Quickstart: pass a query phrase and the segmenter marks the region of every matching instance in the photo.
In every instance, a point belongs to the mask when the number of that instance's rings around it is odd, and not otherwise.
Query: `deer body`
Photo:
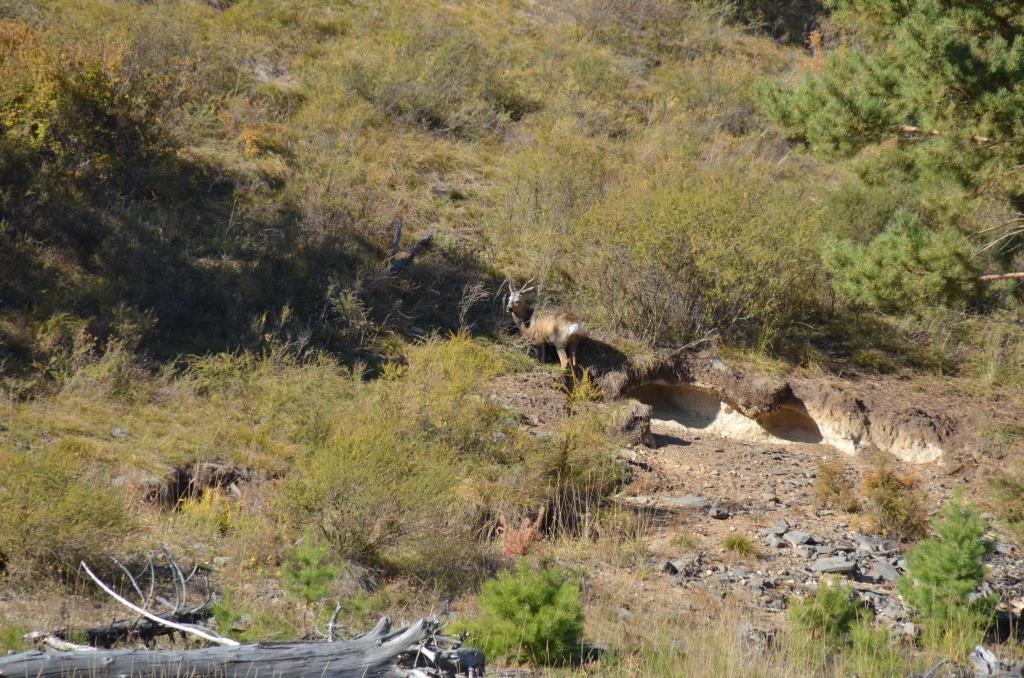
[[[534,311],[527,302],[524,295],[533,289],[527,284],[517,290],[509,283],[509,293],[506,309],[512,316],[523,338],[537,350],[540,361],[544,361],[547,344],[552,344],[556,349],[562,369],[576,366],[576,349],[579,341],[587,335],[586,327],[580,318],[572,313],[560,310],[546,310]]]

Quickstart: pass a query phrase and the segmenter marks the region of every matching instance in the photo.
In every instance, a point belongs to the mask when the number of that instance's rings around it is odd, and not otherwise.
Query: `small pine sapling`
[[[958,491],[931,523],[935,536],[922,541],[907,556],[907,575],[899,583],[899,591],[909,605],[917,611],[919,621],[932,639],[963,640],[956,645],[968,647],[978,640],[994,609],[995,598],[974,595],[985,575],[983,560],[993,546],[984,537],[986,525],[977,508],[963,502],[962,492]]]
[[[330,591],[331,583],[339,574],[340,568],[331,563],[329,557],[329,548],[325,545],[317,545],[312,529],[307,528],[301,541],[291,551],[283,567],[284,586],[287,592],[302,600],[304,604],[304,621],[308,620],[308,613],[311,606],[321,601]]]
[[[481,615],[465,625],[474,641],[489,656],[506,658],[515,663],[531,663],[541,665],[561,665],[580,657],[584,617],[579,588],[562,569],[550,567],[533,569],[521,561],[514,573],[505,572],[483,586],[479,598]]]

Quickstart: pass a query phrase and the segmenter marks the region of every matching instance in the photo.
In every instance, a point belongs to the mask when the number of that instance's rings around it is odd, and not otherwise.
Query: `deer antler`
[[[510,280],[507,277],[501,284],[494,295],[494,299],[497,299],[500,295],[503,289],[508,286],[510,290],[514,288]]]

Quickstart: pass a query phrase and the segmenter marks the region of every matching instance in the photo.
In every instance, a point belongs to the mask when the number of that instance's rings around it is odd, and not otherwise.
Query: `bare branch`
[[[111,560],[117,567],[121,569],[140,598],[140,604],[144,606],[146,605],[146,598],[143,594],[135,578],[126,567],[115,558],[112,557]]]
[[[996,274],[992,274],[980,276],[977,280],[980,283],[984,283],[1008,279],[1015,280],[1024,280],[1024,271],[1019,272],[1015,272]]]
[[[341,603],[336,603],[336,607],[327,625],[327,639],[329,643],[334,641],[335,628],[336,621],[342,608]]]
[[[175,623],[157,616],[135,605],[115,592],[92,572],[83,560],[80,565],[93,581],[103,590],[121,604],[148,619],[154,622],[179,631],[196,636],[203,639],[220,645],[234,647],[240,645],[237,641],[219,636],[192,626]]]
[[[49,648],[61,652],[85,652],[96,651],[97,648],[87,645],[82,645],[70,642],[51,634],[47,634],[39,631],[34,631],[24,635],[23,639],[30,642],[38,649]]]

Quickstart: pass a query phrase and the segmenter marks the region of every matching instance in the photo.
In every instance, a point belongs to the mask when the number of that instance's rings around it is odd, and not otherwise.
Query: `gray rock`
[[[795,546],[806,544],[814,543],[814,538],[809,533],[797,530],[792,530],[785,533],[784,537],[785,541]]]
[[[877,607],[879,614],[895,621],[902,621],[907,619],[907,615],[903,607],[895,601],[891,599],[887,599]]]
[[[796,554],[802,558],[809,559],[815,556],[815,550],[812,546],[803,545],[805,546],[800,546],[795,549]]]
[[[685,495],[683,496],[666,496],[661,498],[663,502],[681,508],[698,510],[708,508],[712,503],[706,498],[694,495]]]
[[[1014,547],[1010,544],[1003,542],[996,542],[993,546],[994,552],[1004,555],[1011,555]]]
[[[866,550],[869,551],[877,550],[882,544],[882,540],[876,537],[871,536],[858,533],[854,533],[851,535],[853,540]]]
[[[873,562],[872,569],[873,574],[882,580],[894,583],[900,579],[900,574],[896,567],[883,560],[877,560]]]
[[[835,556],[837,557],[821,558],[812,563],[811,570],[815,572],[826,573],[848,573],[856,570],[856,562],[848,559],[844,556]]]
[[[731,515],[729,511],[722,507],[714,507],[710,509],[708,514],[711,518],[715,519],[720,520],[728,519]]]
[[[917,628],[912,622],[906,622],[905,623],[897,624],[894,629],[895,633],[899,636],[910,638],[916,637],[917,633]]]
[[[766,542],[770,547],[775,548],[779,547],[783,543],[781,538],[774,534],[770,534],[767,538]]]
[[[126,438],[128,434],[123,428],[119,426],[114,426],[111,431],[111,436],[117,439],[122,439]]]
[[[767,536],[782,536],[788,531],[789,527],[783,518],[782,518],[777,525],[764,529],[761,533]]]
[[[816,555],[820,556],[825,555],[833,555],[836,551],[836,547],[829,545],[820,545],[815,547],[814,551]]]
[[[681,559],[666,561],[663,567],[663,571],[671,575],[676,575],[685,570],[690,561],[686,558]]]

